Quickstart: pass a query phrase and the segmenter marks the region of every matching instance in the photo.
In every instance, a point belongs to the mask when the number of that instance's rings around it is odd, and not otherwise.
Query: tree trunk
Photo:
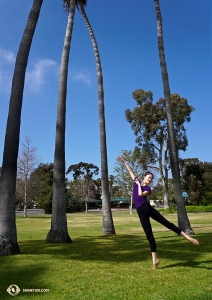
[[[169,207],[169,198],[168,187],[168,183],[166,178],[163,178],[162,181],[163,181],[163,185],[164,199],[164,209],[168,209]]]
[[[165,173],[164,180],[164,208],[167,209],[169,208],[169,197],[168,182],[168,175],[167,162],[168,158],[167,155],[168,157],[167,149],[165,149],[164,154],[164,169]]]
[[[180,176],[178,158],[178,154],[176,146],[175,138],[174,127],[172,116],[171,104],[169,83],[168,74],[166,64],[164,48],[163,36],[162,23],[162,19],[160,9],[159,0],[154,0],[156,15],[157,19],[158,39],[158,46],[162,78],[163,83],[164,95],[166,106],[166,110],[168,129],[169,144],[170,154],[170,159],[173,182],[176,200],[177,209],[178,213],[178,224],[181,229],[188,234],[195,234],[191,228],[186,211],[183,198],[182,199],[182,194],[180,182]]]
[[[24,217],[27,217],[27,175],[25,175],[24,190]]]
[[[70,9],[69,13],[63,50],[61,63],[59,88],[58,97],[57,117],[56,130],[55,150],[54,159],[53,184],[52,212],[51,228],[46,238],[46,242],[53,243],[70,243],[71,239],[68,233],[66,211],[65,186],[65,131],[66,109],[67,84],[68,74],[68,66],[70,49],[75,11],[75,1],[73,0],[70,3]]]
[[[25,76],[29,53],[31,46],[34,33],[39,16],[43,0],[34,0],[24,32],[17,55],[13,77],[8,116],[5,138],[0,186],[0,255],[4,255],[19,254],[20,252],[17,241],[17,237],[15,217],[15,197],[16,185],[17,163],[18,152],[19,144],[20,126],[22,105]]]
[[[85,212],[88,213],[88,195],[86,195],[85,206]]]
[[[110,200],[109,189],[108,170],[107,155],[106,132],[105,124],[104,103],[103,78],[101,64],[100,57],[96,40],[92,29],[84,10],[83,4],[80,4],[80,8],[87,27],[92,41],[96,61],[96,65],[98,84],[99,111],[100,132],[101,164],[101,173],[102,195],[102,204],[103,222],[102,233],[107,234],[115,234],[115,230],[112,216]]]

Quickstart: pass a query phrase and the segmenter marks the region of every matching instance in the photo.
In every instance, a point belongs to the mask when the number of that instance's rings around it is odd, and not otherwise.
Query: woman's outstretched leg
[[[190,242],[195,245],[199,245],[199,243],[196,239],[192,238],[183,231],[178,227],[171,223],[166,219],[156,210],[148,204],[149,209],[150,213],[150,217],[156,221],[163,225],[169,229],[173,231],[179,235],[183,236]]]
[[[190,237],[190,236],[185,233],[186,232],[181,231],[180,235],[185,237],[188,241],[195,245],[199,245],[199,244],[198,240],[195,239]]]

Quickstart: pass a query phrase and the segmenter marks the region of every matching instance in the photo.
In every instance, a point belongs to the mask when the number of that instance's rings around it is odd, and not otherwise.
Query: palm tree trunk
[[[17,163],[18,152],[19,144],[20,126],[22,105],[25,75],[28,59],[33,37],[39,16],[43,0],[34,0],[24,32],[17,55],[13,77],[8,116],[5,138],[0,186],[0,255],[8,255],[21,253],[17,242],[17,236],[15,218],[15,195],[16,185]]]
[[[154,0],[156,15],[157,19],[158,39],[158,46],[160,62],[162,76],[164,95],[166,106],[166,110],[168,129],[169,144],[170,154],[170,159],[173,182],[176,200],[177,209],[178,213],[178,224],[181,229],[188,234],[195,234],[191,228],[186,211],[183,198],[182,199],[182,194],[180,182],[180,175],[178,158],[178,154],[176,146],[174,128],[172,114],[170,94],[170,91],[168,75],[166,64],[164,48],[163,36],[162,23],[162,19],[160,9],[159,0]]]
[[[66,112],[67,83],[68,75],[68,66],[70,49],[75,11],[75,0],[71,0],[70,3],[70,7],[63,50],[61,63],[59,88],[58,97],[57,117],[56,130],[55,150],[54,159],[53,184],[52,212],[51,228],[46,238],[46,242],[53,243],[70,243],[71,239],[68,233],[67,224],[66,210],[65,189],[65,134]]]
[[[102,196],[102,203],[103,223],[102,232],[105,234],[115,234],[114,224],[113,221],[110,202],[109,189],[108,170],[107,155],[106,132],[105,124],[104,103],[103,77],[102,72],[100,57],[96,40],[91,26],[89,22],[82,3],[80,3],[80,8],[85,22],[92,40],[93,47],[96,61],[96,65],[98,84],[99,111],[100,132],[101,164],[101,174]]]

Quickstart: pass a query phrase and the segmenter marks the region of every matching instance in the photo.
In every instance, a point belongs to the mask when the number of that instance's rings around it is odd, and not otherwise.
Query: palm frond
[[[63,9],[67,12],[69,11],[70,7],[70,1],[72,0],[62,0],[63,2]],[[80,5],[86,6],[87,4],[87,0],[75,0],[76,6],[78,9]]]

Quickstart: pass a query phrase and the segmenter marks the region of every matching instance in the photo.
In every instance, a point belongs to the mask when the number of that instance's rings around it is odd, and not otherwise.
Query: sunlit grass
[[[201,245],[196,247],[154,221],[152,223],[158,248],[158,254],[161,262],[157,270],[151,270],[151,258],[148,244],[142,230],[136,213],[130,215],[128,211],[118,211],[113,213],[116,235],[101,235],[102,219],[101,213],[84,213],[68,214],[68,221],[69,233],[73,242],[69,244],[46,244],[45,239],[50,227],[51,216],[29,216],[28,218],[18,217],[17,222],[18,241],[21,251],[20,255],[1,257],[0,288],[0,299],[12,299],[6,291],[9,285],[16,284],[22,291],[14,298],[37,299],[75,299],[96,300],[117,299],[174,300],[184,300],[191,299],[197,300],[212,299],[211,271],[212,267],[212,234],[211,213],[203,214],[189,214],[190,223]],[[24,293],[22,289],[49,289],[49,293]],[[169,220],[177,224],[177,215],[167,215]]]

